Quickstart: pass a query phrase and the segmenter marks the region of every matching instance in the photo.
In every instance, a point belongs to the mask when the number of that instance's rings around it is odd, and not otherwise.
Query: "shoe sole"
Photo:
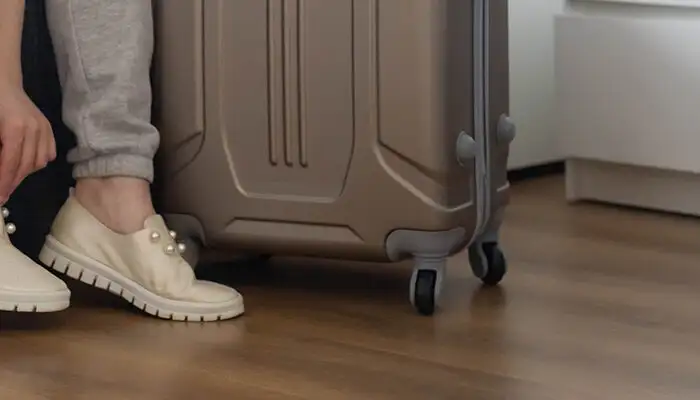
[[[134,281],[120,274],[113,269],[97,261],[76,252],[49,235],[39,255],[39,260],[49,268],[89,285],[107,291],[124,299],[138,309],[155,317],[168,320],[206,322],[232,319],[244,313],[243,303],[240,299],[226,303],[214,304],[209,304],[172,300],[153,293]]]
[[[20,299],[16,293],[8,293],[0,291],[0,311],[24,313],[49,313],[62,311],[66,309],[70,306],[70,291],[66,290],[65,291],[43,294],[22,294]]]

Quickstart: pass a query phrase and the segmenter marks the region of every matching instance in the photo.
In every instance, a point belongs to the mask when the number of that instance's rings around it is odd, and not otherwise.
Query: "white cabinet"
[[[562,152],[567,161],[567,194],[570,199],[590,199],[700,215],[700,40],[700,0],[571,0],[565,13],[556,18],[555,31],[556,98],[557,128]]]

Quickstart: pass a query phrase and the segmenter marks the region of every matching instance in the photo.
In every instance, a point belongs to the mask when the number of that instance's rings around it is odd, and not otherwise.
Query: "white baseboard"
[[[614,204],[640,207],[649,209],[695,216],[700,216],[700,174],[617,164],[613,163],[580,159],[568,159],[566,163],[566,196],[569,201],[588,200],[600,201]]]

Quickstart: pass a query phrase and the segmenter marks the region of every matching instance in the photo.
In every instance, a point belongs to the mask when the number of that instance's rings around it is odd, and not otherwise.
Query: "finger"
[[[2,144],[0,151],[0,203],[4,203],[8,198],[13,185],[21,157],[24,125],[22,122],[14,120],[5,120],[0,127],[0,140]]]
[[[33,172],[43,169],[53,158],[51,157],[52,149],[52,137],[51,128],[48,121],[42,121],[40,130],[38,136],[36,156],[34,163]]]
[[[47,150],[48,158],[48,162],[54,161],[55,160],[57,156],[57,152],[55,138],[52,126],[47,120],[48,132],[48,139],[47,144],[48,148]]]
[[[38,132],[37,136],[35,148],[35,156],[32,161],[31,170],[30,172],[34,172],[40,170],[45,167],[48,162],[48,138],[44,132],[44,127]]]
[[[21,181],[34,171],[35,163],[37,152],[37,143],[39,132],[39,125],[36,121],[28,123],[25,129],[23,141],[21,149],[21,158],[13,181],[12,190],[13,190],[18,186]]]

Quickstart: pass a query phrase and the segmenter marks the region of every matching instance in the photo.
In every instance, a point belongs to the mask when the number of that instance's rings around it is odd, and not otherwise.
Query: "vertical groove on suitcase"
[[[298,67],[297,71],[298,93],[298,142],[299,150],[298,154],[299,160],[299,164],[303,167],[308,167],[307,137],[306,122],[307,119],[306,104],[308,83],[306,78],[307,68],[305,60],[307,55],[306,45],[307,41],[307,18],[306,8],[308,5],[308,1],[297,0],[297,38]]]
[[[278,84],[278,71],[276,66],[280,64],[276,62],[277,58],[277,33],[275,29],[280,5],[279,0],[267,0],[267,25],[266,29],[267,37],[267,46],[268,58],[267,56],[268,95],[267,99],[268,105],[268,137],[269,155],[270,161],[273,166],[277,166],[279,161],[278,156],[279,149],[278,136],[280,129],[277,92]]]
[[[269,113],[268,142],[270,163],[274,166],[279,166],[280,152],[286,166],[291,168],[295,166],[308,167],[307,96],[308,85],[306,78],[307,69],[306,60],[307,53],[305,45],[307,40],[306,24],[306,8],[309,2],[298,0],[267,0],[268,90],[268,105]]]
[[[283,117],[284,125],[282,131],[284,146],[284,156],[285,162],[288,167],[294,166],[293,149],[297,125],[297,110],[296,95],[299,90],[297,76],[297,67],[296,62],[298,58],[297,47],[298,43],[295,37],[295,33],[298,27],[296,23],[298,0],[287,0],[283,2],[282,25],[283,42],[282,66],[283,76],[282,95],[284,112]]]

